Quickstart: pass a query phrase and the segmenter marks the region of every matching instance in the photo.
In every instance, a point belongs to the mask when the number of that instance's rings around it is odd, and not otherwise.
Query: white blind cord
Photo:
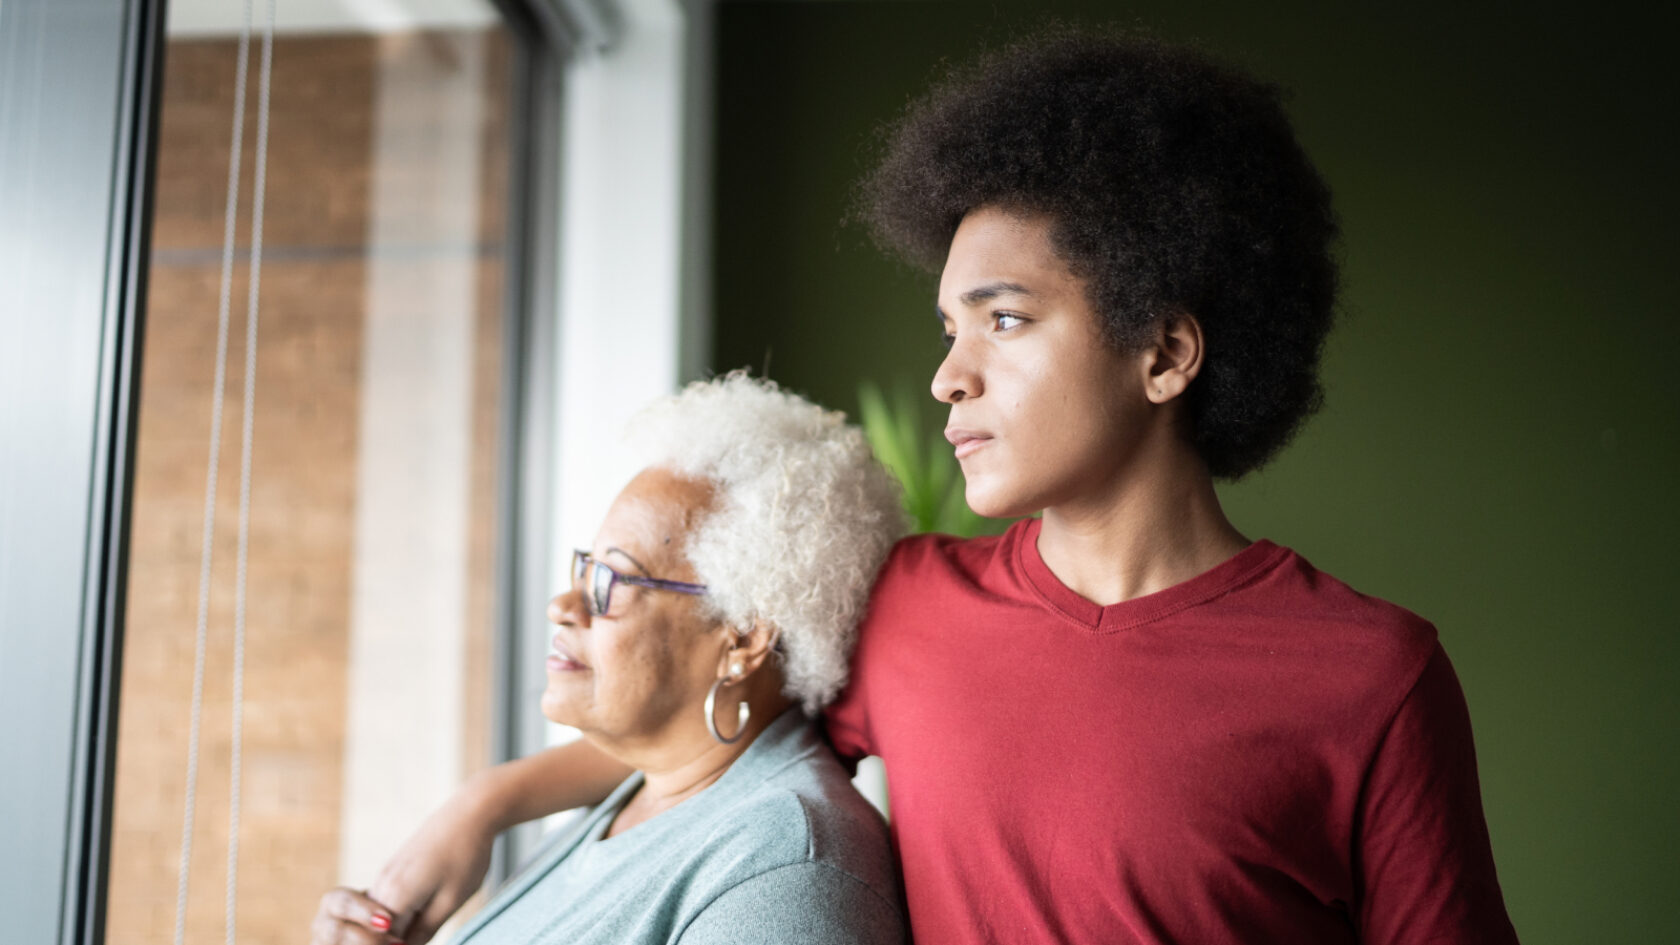
[[[218,330],[210,429],[197,608],[195,652],[180,857],[173,945],[183,945],[190,876],[207,638],[222,419],[230,314],[231,286],[243,140],[244,110],[250,31],[248,2],[246,23],[238,44],[231,145],[226,197],[218,308]]]
[[[200,741],[219,464],[233,270],[252,12],[250,0],[245,1],[245,21],[238,45],[218,306],[218,328],[201,551],[187,766],[174,933],[174,945],[184,944],[188,900]],[[247,310],[246,363],[235,628],[230,816],[227,895],[226,942],[233,945],[238,833],[245,600],[251,443],[256,356],[257,304],[261,255],[261,234],[271,77],[274,0],[269,0],[259,95],[259,117],[250,276]]]
[[[265,201],[266,164],[271,87],[275,0],[268,0],[259,85],[257,138],[254,168],[252,227],[248,285],[246,347],[235,614],[230,766],[229,825],[226,877],[226,945],[235,945],[242,758],[242,722],[251,477],[262,243]]]

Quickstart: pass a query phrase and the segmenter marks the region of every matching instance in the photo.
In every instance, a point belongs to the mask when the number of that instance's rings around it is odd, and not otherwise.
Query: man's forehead
[[[997,256],[983,260],[953,260],[942,273],[936,306],[939,310],[949,306],[972,308],[995,303],[1051,303],[1069,293],[1083,293],[1084,282],[1074,275],[1060,259],[1052,256],[1047,259],[1028,253],[1018,257]]]
[[[1035,300],[1040,296],[1029,285],[1009,280],[994,280],[987,282],[983,282],[958,291],[955,300],[956,304],[966,307],[975,307],[994,301],[1018,299]],[[944,299],[942,294],[941,302],[936,306],[936,310],[943,309]]]
[[[987,208],[970,212],[962,221],[952,239],[939,288],[941,302],[970,305],[991,301],[1005,294],[1043,296],[1059,291],[1067,280],[1075,278],[1053,248],[1049,238],[1051,219],[1042,215],[1025,215]]]

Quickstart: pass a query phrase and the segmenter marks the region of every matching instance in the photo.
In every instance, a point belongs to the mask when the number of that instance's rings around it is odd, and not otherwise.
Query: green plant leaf
[[[964,497],[965,483],[958,464],[942,431],[934,431],[930,437],[923,434],[919,402],[908,386],[897,386],[890,402],[879,386],[866,380],[858,388],[860,424],[879,461],[901,482],[905,511],[916,532],[942,532],[965,537],[1001,531],[1009,521],[986,519],[970,510]]]

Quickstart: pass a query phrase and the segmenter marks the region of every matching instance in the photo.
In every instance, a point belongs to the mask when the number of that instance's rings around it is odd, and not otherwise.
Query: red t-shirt
[[[1059,583],[1035,550],[1039,523],[1029,519],[998,538],[912,537],[896,546],[875,588],[845,694],[826,713],[831,740],[843,756],[879,755],[887,767],[893,832],[902,863],[914,936],[918,943],[1372,943],[1505,943],[1517,940],[1502,903],[1480,800],[1469,719],[1458,682],[1430,624],[1398,606],[1361,595],[1285,548],[1262,540],[1204,575],[1154,594],[1102,608]]]

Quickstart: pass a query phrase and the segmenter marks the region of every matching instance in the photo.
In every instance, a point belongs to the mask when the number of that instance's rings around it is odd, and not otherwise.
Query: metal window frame
[[[0,780],[0,817],[17,828],[19,839],[0,848],[0,912],[15,940],[76,945],[102,938],[111,799],[138,369],[142,334],[163,27],[162,4],[153,0],[6,0],[0,7],[0,224],[8,251],[0,254],[0,345],[11,348],[0,360],[0,576],[0,713],[10,720],[0,738],[0,754],[13,774]]]
[[[492,655],[492,692],[498,698],[492,716],[491,746],[495,762],[520,757],[539,746],[542,735],[521,698],[520,681],[528,672],[522,642],[541,630],[550,566],[547,534],[540,524],[549,521],[554,450],[557,283],[554,261],[557,257],[561,151],[559,103],[566,60],[585,34],[547,3],[493,0],[518,42],[510,125],[513,135],[509,191],[525,197],[510,204],[505,245],[510,249],[503,297],[508,329],[504,331],[501,449],[499,463],[503,478],[497,509],[495,649]],[[495,841],[487,881],[493,885],[507,878],[536,842],[531,832],[515,830]]]

